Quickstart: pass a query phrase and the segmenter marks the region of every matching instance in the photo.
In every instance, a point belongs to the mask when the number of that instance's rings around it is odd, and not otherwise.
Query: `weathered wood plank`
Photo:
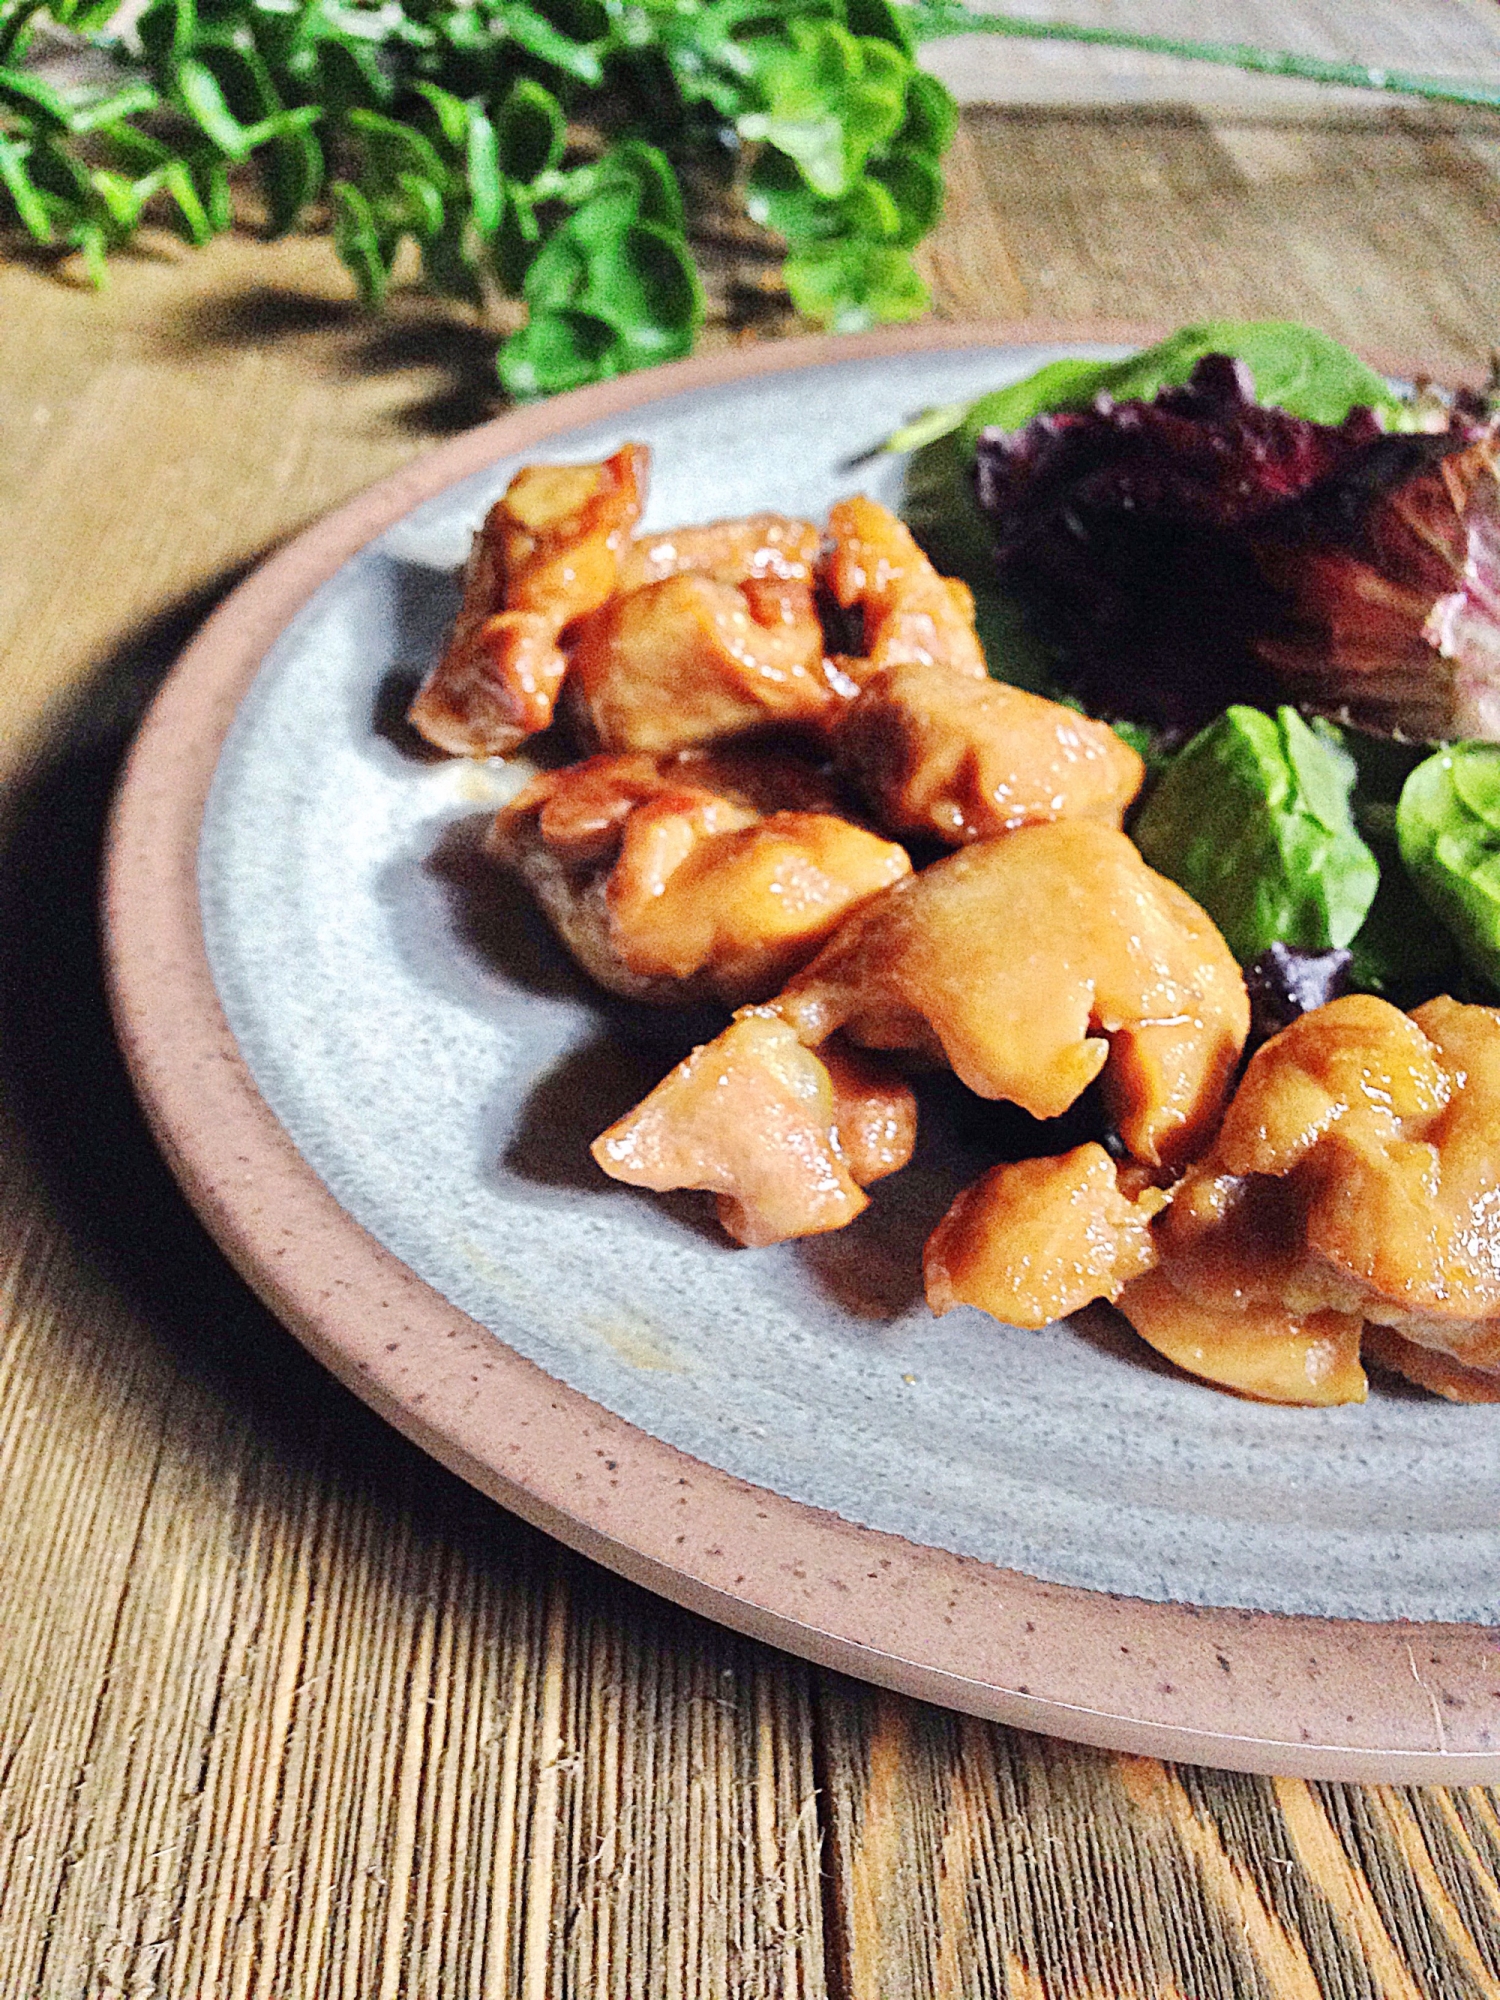
[[[1305,1784],[1190,1769],[1063,1746],[824,1678],[817,1708],[831,1894],[830,1977],[834,1994],[929,2000],[1035,1995],[1060,2000],[1191,1994],[1195,2000],[1346,2000],[1489,2000],[1500,1991],[1492,1794]]]
[[[665,1610],[542,1542],[420,1459],[317,1373],[223,1275],[221,1311],[181,1316],[163,1339],[153,1304],[131,1317],[53,1258],[54,1315],[12,1310],[0,1444],[13,1467],[31,1451],[32,1472],[0,1492],[0,1681],[9,1709],[0,1725],[0,1991],[65,1996],[104,1993],[367,1995],[805,1995],[823,1992],[818,1850],[805,1679],[802,1669]],[[225,1375],[211,1356],[220,1339],[239,1350]]]
[[[1500,265],[1493,224],[1500,187],[1492,170],[1494,118],[1454,120],[1395,111],[1336,126],[1207,117],[1169,109],[1110,112],[1061,108],[1042,110],[976,109],[965,117],[975,164],[961,156],[963,181],[953,216],[941,225],[927,253],[934,273],[947,273],[981,234],[1005,244],[1004,297],[1034,316],[1075,320],[1101,316],[1171,325],[1189,317],[1270,315],[1308,319],[1354,345],[1448,369],[1483,369],[1500,323]],[[979,305],[971,282],[958,293],[960,312]]]

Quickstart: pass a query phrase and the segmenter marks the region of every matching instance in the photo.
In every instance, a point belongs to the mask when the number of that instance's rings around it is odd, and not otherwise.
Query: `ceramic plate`
[[[330,1367],[424,1446],[507,1505],[611,1566],[700,1611],[841,1669],[1016,1724],[1128,1749],[1255,1769],[1403,1778],[1500,1779],[1500,1450],[1500,1407],[1460,1408],[1380,1383],[1365,1406],[1311,1411],[1244,1403],[1173,1372],[1106,1311],[1039,1333],[1005,1329],[967,1307],[936,1321],[920,1298],[920,1244],[956,1189],[992,1158],[982,1120],[934,1101],[918,1158],[846,1233],[762,1252],[736,1250],[715,1229],[706,1197],[656,1198],[609,1183],[591,1166],[587,1142],[662,1075],[706,1025],[608,1000],[576,973],[519,891],[476,856],[476,832],[517,783],[517,768],[425,759],[399,719],[458,602],[454,572],[485,509],[526,457],[594,458],[633,437],[653,448],[650,527],[766,508],[818,516],[849,491],[898,497],[901,462],[866,455],[891,428],[925,406],[977,394],[1074,347],[930,327],[863,339],[788,344],[661,370],[523,411],[460,439],[346,508],[280,553],[227,601],[167,681],[137,745],[117,805],[107,888],[109,952],[120,1033],[150,1117],[189,1194],[246,1276]]]

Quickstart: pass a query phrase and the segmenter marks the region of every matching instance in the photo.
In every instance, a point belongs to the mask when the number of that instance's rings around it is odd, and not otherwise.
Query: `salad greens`
[[[1396,818],[1400,856],[1421,897],[1451,933],[1467,963],[1492,985],[1500,986],[1500,745],[1464,742],[1436,752],[1413,771],[1403,787]]]
[[[1133,837],[1148,862],[1185,888],[1213,918],[1237,959],[1247,965],[1278,942],[1314,953],[1346,947],[1358,934],[1374,899],[1380,875],[1378,861],[1355,827],[1350,802],[1357,770],[1336,729],[1322,722],[1310,726],[1289,706],[1270,714],[1236,704],[1190,741],[1169,767],[1133,826]]]
[[[1152,399],[1161,388],[1185,384],[1206,354],[1227,354],[1245,363],[1255,382],[1256,400],[1318,423],[1338,424],[1357,406],[1375,408],[1387,430],[1405,429],[1415,422],[1411,408],[1369,366],[1327,334],[1294,322],[1214,320],[1183,327],[1152,347],[1122,359],[1064,358],[974,401],[925,412],[885,440],[885,450],[913,452],[906,471],[903,516],[932,556],[972,582],[990,583],[992,536],[974,497],[971,474],[978,437],[987,428],[1016,431],[1038,416],[1089,408],[1101,393],[1119,401]]]
[[[1358,404],[1378,410],[1389,428],[1402,428],[1408,408],[1380,375],[1330,336],[1296,322],[1213,320],[1182,327],[1158,344],[1121,359],[1062,358],[967,405],[954,404],[918,420],[886,441],[888,451],[912,450],[956,430],[962,446],[971,454],[980,431],[991,426],[1008,431],[1019,429],[1037,415],[1089,407],[1098,395],[1106,394],[1116,401],[1152,399],[1162,387],[1186,384],[1198,362],[1210,354],[1227,354],[1245,363],[1254,379],[1257,400],[1316,422],[1336,425]]]
[[[1117,719],[1114,725],[1149,761],[1148,793],[1130,831],[1150,863],[1186,888],[1212,915],[1241,963],[1250,966],[1276,945],[1304,954],[1349,950],[1349,983],[1408,1006],[1437,991],[1471,989],[1473,973],[1500,989],[1500,747],[1469,743],[1428,755],[1420,746],[1304,721],[1295,710],[1232,706],[1178,751],[1143,723]],[[974,585],[992,673],[1077,705],[1057,676],[1058,661],[996,581],[993,534],[973,497],[972,465],[977,437],[988,425],[1013,431],[1048,413],[1089,408],[1096,397],[1150,400],[1161,388],[1183,384],[1207,353],[1228,353],[1245,364],[1256,382],[1256,400],[1318,424],[1339,424],[1357,407],[1373,408],[1388,432],[1424,427],[1424,417],[1354,355],[1318,331],[1281,321],[1216,321],[1185,327],[1156,346],[1122,360],[1063,359],[971,403],[929,412],[888,441],[888,449],[910,449],[903,516],[936,560]]]

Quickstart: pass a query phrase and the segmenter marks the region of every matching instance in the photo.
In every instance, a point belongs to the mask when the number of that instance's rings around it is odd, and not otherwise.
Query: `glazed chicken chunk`
[[[1211,1151],[1184,1178],[1158,1231],[1161,1263],[1144,1304],[1129,1288],[1120,1306],[1153,1345],[1159,1321],[1197,1325],[1202,1355],[1194,1371],[1226,1381],[1220,1352],[1250,1319],[1296,1327],[1337,1318],[1342,1342],[1357,1348],[1361,1321],[1389,1332],[1370,1344],[1380,1360],[1401,1368],[1408,1343],[1447,1357],[1457,1369],[1429,1366],[1427,1373],[1462,1388],[1461,1372],[1500,1369],[1500,1011],[1438,997],[1407,1016],[1373,995],[1350,995],[1305,1014],[1255,1053]]]
[[[882,824],[897,832],[931,835],[953,846],[993,837],[1023,825],[1063,818],[1091,818],[1118,828],[1145,775],[1142,760],[1109,726],[1014,686],[972,679],[935,663],[913,662],[890,667],[871,681],[837,722],[834,740],[837,758]]]
[[[1175,887],[1152,874],[1123,835],[1081,820],[1036,827],[961,850],[886,891],[845,920],[822,953],[755,1017],[780,1024],[804,1050],[825,1049],[840,1031],[859,1046],[937,1057],[983,1097],[1011,1099],[1042,1118],[1060,1114],[1102,1070],[1118,1128],[1146,1170],[1125,1184],[1098,1147],[1059,1164],[1036,1240],[1054,1266],[1038,1283],[1039,1302],[1076,1290],[1084,1275],[1110,1293],[1149,1262],[1143,1231],[1157,1200],[1145,1191],[1153,1168],[1182,1162],[1211,1132],[1248,1030],[1248,1004],[1237,966],[1208,919]],[[688,1090],[681,1070],[595,1147],[604,1171],[658,1188],[781,1186],[777,1156],[786,1143],[774,1119],[720,1124],[698,1102],[726,1086]],[[960,1201],[940,1229],[928,1271],[936,1296],[949,1304],[987,1291],[1014,1304],[1028,1248],[1019,1230],[1004,1244],[1007,1189],[992,1177]],[[804,1211],[820,1219],[784,1235],[833,1228],[856,1213],[845,1190]],[[648,1130],[651,1180],[628,1168]],[[668,1176],[706,1173],[703,1146],[719,1180]],[[778,1033],[773,1044],[789,1063],[791,1043]],[[712,1065],[717,1042],[690,1059]],[[1070,1194],[1069,1174],[1082,1173],[1082,1191]]]
[[[1099,1298],[1114,1301],[1130,1281],[1147,1273],[1157,1260],[1150,1222],[1167,1202],[1167,1195],[1131,1170],[1122,1173],[1102,1145],[1089,1142],[1055,1158],[1038,1158],[997,1166],[960,1194],[927,1241],[923,1259],[927,1301],[939,1316],[959,1304],[971,1304],[1009,1325],[1041,1328]]]
[[[1242,1311],[1215,1308],[1187,1298],[1161,1266],[1127,1286],[1117,1301],[1120,1309],[1147,1343],[1183,1370],[1255,1400],[1306,1406],[1326,1406],[1365,1401],[1368,1383],[1360,1360],[1362,1327],[1359,1317],[1324,1308],[1295,1312],[1271,1303],[1248,1304]]]
[[[905,664],[937,665],[981,681],[988,672],[975,630],[973,595],[961,581],[940,576],[905,526],[889,509],[862,495],[837,503],[829,512],[829,533],[833,546],[823,568],[824,586],[841,610],[861,613],[862,641],[859,655],[839,657],[837,664],[853,683],[861,686],[885,669]]]
[[[847,914],[911,870],[904,850],[831,811],[826,789],[809,769],[785,758],[653,758],[638,754],[599,757],[536,778],[496,817],[490,849],[527,879],[566,944],[598,983],[627,997],[665,1003],[715,999],[732,1006],[771,994],[814,953]]]
[[[573,653],[568,697],[582,734],[605,749],[662,752],[715,743],[767,726],[818,724],[843,697],[825,665],[823,634],[813,595],[814,565],[821,538],[813,524],[767,514],[644,538],[626,555],[619,593],[581,627]]]
[[[637,536],[622,554],[617,588],[621,596],[677,575],[698,574],[722,584],[745,587],[812,583],[823,537],[813,523],[771,512],[759,513]]]
[[[1181,890],[1149,869],[1125,835],[1091,821],[1064,821],[1030,827],[961,849],[907,880],[846,921],[816,959],[780,995],[776,1007],[809,1047],[841,1028],[861,1046],[918,1051],[946,1063],[980,1097],[1013,1101],[1040,1119],[1058,1116],[1099,1076],[1108,1108],[1133,1159],[1174,1169],[1193,1156],[1213,1132],[1248,1029],[1248,1002],[1241,974],[1213,923]]]
[[[868,1205],[862,1187],[907,1163],[915,1138],[915,1110],[909,1087],[874,1060],[832,1045],[815,1054],[768,1008],[749,1008],[713,1041],[696,1049],[632,1113],[601,1135],[592,1148],[596,1161],[611,1178],[658,1191],[682,1188],[708,1190],[717,1196],[720,1222],[734,1240],[753,1247],[845,1227]]]
[[[627,445],[602,463],[578,465],[533,464],[517,473],[477,534],[465,576],[462,605],[447,647],[410,706],[407,718],[425,739],[454,756],[503,756],[549,724],[569,664],[558,640],[576,621],[605,603],[615,591],[620,556],[643,505],[648,455],[643,446]]]

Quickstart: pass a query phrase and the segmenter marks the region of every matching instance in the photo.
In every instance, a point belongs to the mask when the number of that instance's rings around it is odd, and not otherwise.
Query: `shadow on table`
[[[49,1297],[66,1306],[49,1335],[59,1352],[39,1365],[64,1380],[66,1357],[84,1346],[105,1398],[121,1404],[166,1381],[170,1424],[206,1402],[292,1477],[349,1493],[362,1489],[409,1517],[420,1537],[462,1541],[504,1568],[549,1570],[573,1559],[426,1458],[327,1374],[259,1302],[219,1252],[174,1182],[144,1123],[114,1038],[105,994],[97,912],[102,851],[110,800],[134,729],[171,661],[239,574],[166,610],[103,662],[38,760],[0,803],[0,1214],[11,1211],[10,1244],[15,1246],[26,1209],[42,1208],[62,1242],[49,1265]],[[114,1298],[102,1311],[87,1302],[100,1287]],[[181,1449],[200,1450],[196,1428]]]
[[[504,404],[493,362],[504,328],[481,322],[462,309],[420,294],[397,292],[377,319],[351,295],[343,299],[287,286],[255,284],[228,295],[194,299],[166,320],[157,338],[168,350],[194,356],[214,348],[265,348],[268,343],[315,342],[325,350],[324,368],[329,374],[408,377],[416,399],[391,411],[392,421],[405,430],[431,437],[455,434],[499,414]]]

